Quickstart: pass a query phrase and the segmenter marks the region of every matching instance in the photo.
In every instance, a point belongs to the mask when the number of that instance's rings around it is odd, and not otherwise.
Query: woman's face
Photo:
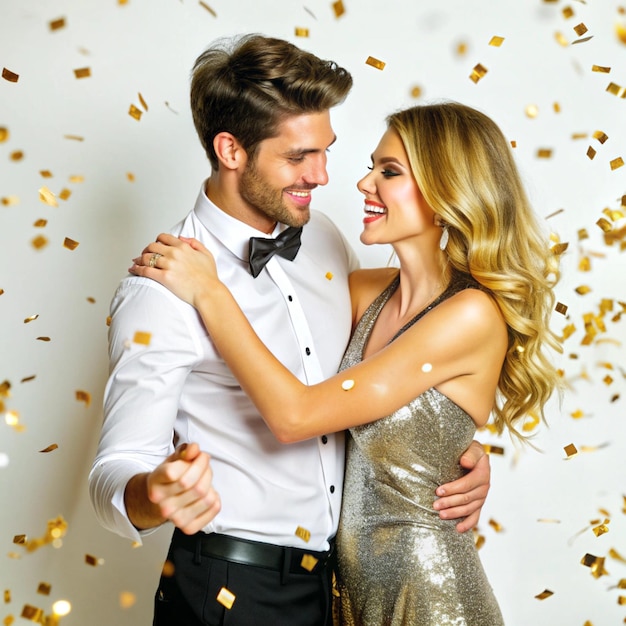
[[[394,243],[410,238],[422,236],[427,233],[437,241],[441,234],[441,228],[434,225],[435,214],[423,197],[413,176],[404,146],[397,132],[393,129],[388,129],[383,135],[372,156],[372,166],[369,173],[357,183],[357,187],[365,197],[363,224],[364,228],[360,238],[364,244],[369,245],[376,243]]]

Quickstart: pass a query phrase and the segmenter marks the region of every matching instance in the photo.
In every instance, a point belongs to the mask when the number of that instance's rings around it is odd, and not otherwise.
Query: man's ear
[[[233,134],[223,131],[214,136],[213,142],[213,146],[216,154],[221,166],[231,170],[235,170],[245,166],[247,162],[247,153]]]

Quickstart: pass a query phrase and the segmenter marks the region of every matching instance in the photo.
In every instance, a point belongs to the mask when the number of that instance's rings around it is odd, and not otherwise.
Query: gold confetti
[[[558,102],[554,102],[553,104],[553,108],[554,112],[558,114],[559,113],[561,112],[561,107],[559,103]]]
[[[382,61],[371,56],[367,56],[369,57],[366,60],[366,64],[375,68],[382,71],[384,68],[386,64]]]
[[[603,382],[608,386],[612,384],[613,382],[613,378],[610,376],[608,375],[603,378]]]
[[[608,136],[602,131],[598,130],[593,133],[593,138],[597,139],[601,144],[603,144],[608,140]]]
[[[75,397],[77,401],[84,402],[87,407],[90,405],[91,401],[91,395],[89,392],[81,390],[77,390],[75,393]]]
[[[489,444],[482,444],[485,451],[488,454],[504,455],[504,448],[500,446],[497,446]]]
[[[37,593],[44,595],[50,595],[51,589],[51,584],[42,582],[40,582],[38,586]]]
[[[126,174],[127,180],[130,182],[134,182],[135,180],[135,175],[129,172]]]
[[[610,521],[611,520],[605,519],[603,523],[596,526],[592,529],[595,535],[598,537],[609,532],[608,523],[609,525]]]
[[[591,292],[591,288],[590,287],[585,285],[582,285],[576,288],[575,287],[575,292],[579,294],[580,295],[585,295]]]
[[[104,564],[104,559],[100,558],[87,554],[85,556],[85,561],[88,565],[95,566],[93,567],[98,566]]]
[[[622,89],[622,87],[612,82],[610,82],[606,89],[606,91],[612,94],[618,96]]]
[[[15,151],[10,154],[10,160],[17,162],[23,159],[24,155],[23,151],[19,150]]]
[[[59,194],[59,198],[65,201],[68,200],[71,195],[71,191],[69,189],[65,188],[64,187]]]
[[[552,518],[540,518],[536,521],[540,523],[549,523],[560,524],[561,522],[560,520]]]
[[[616,22],[615,27],[615,32],[617,36],[618,40],[625,44],[626,44],[626,26],[620,22]]]
[[[560,45],[564,47],[568,46],[568,42],[564,35],[560,32],[556,32],[555,34],[555,38],[559,44]]]
[[[589,237],[588,232],[587,230],[583,228],[584,229],[579,229],[577,235],[578,233],[578,240],[581,241],[586,239]]]
[[[626,558],[620,555],[615,549],[611,548],[609,551],[609,556],[615,560],[617,560],[625,564],[626,564]],[[626,514],[626,509],[622,512]],[[626,503],[626,495],[624,498]]]
[[[579,23],[581,24],[576,25],[573,29],[579,37],[580,37],[585,34],[588,30],[584,23]]]
[[[333,273],[329,271],[325,274],[325,278],[330,281],[331,280],[333,279]]]
[[[555,311],[563,315],[566,315],[568,307],[564,304],[558,301],[555,307]]]
[[[19,204],[19,197],[17,196],[10,196],[6,197],[2,197],[0,201],[1,201],[2,205],[7,206],[13,206]]]
[[[618,157],[610,161],[610,166],[612,171],[616,170],[624,165],[624,161],[622,157]]]
[[[138,98],[142,107],[143,107],[146,112],[148,111],[148,106],[141,93],[138,93]]]
[[[126,591],[127,592],[120,592],[119,597],[119,602],[120,608],[125,609],[131,608],[136,602],[136,596],[134,593]]]
[[[149,345],[151,340],[151,333],[147,332],[140,331],[136,331],[133,338],[133,343],[144,345]]]
[[[6,68],[3,68],[2,73],[2,78],[3,78],[9,82],[17,83],[19,79],[19,75],[11,71]]]
[[[482,548],[485,543],[485,537],[474,529],[473,533],[474,535],[474,540],[476,549],[479,550]]]
[[[58,444],[54,443],[39,451],[41,453],[49,453],[59,448]]]
[[[63,245],[63,247],[72,251],[76,249],[79,245],[79,242],[73,240],[67,237],[65,237]]]
[[[532,104],[526,106],[525,111],[526,116],[532,119],[533,118],[537,117],[538,113],[538,109],[537,105]]]
[[[139,109],[133,104],[131,104],[129,110],[129,115],[138,121],[139,121],[141,117],[143,112]]]
[[[351,379],[347,379],[342,382],[341,386],[344,391],[346,391],[350,390],[355,386],[355,382]]]
[[[35,320],[38,319],[39,315],[37,314],[35,314],[24,319],[24,322],[25,324]]]
[[[605,557],[599,557],[586,553],[580,563],[583,565],[591,568],[591,572],[594,578],[599,578],[604,575],[608,575],[608,572],[604,569]]]
[[[74,69],[74,74],[77,79],[79,79],[86,78],[91,76],[91,70],[88,66],[84,68],[80,68]]]
[[[79,141],[84,141],[84,137],[76,135],[67,135],[67,134],[63,136],[65,139]]]
[[[217,13],[207,4],[201,0],[199,2],[200,5],[215,17],[217,17]]]
[[[73,183],[80,183],[84,182],[84,176],[80,175],[73,175],[68,179]]]
[[[510,144],[512,148],[516,148],[517,146],[517,142],[515,140],[511,140],[510,143]]]
[[[565,19],[569,19],[569,18],[573,17],[574,13],[573,9],[570,7],[565,7],[562,9],[562,13]]]
[[[9,137],[9,132],[7,128],[5,127],[0,127],[0,143],[7,141]]]
[[[49,178],[53,177],[53,174],[48,170],[42,170],[41,169],[40,174],[43,178]]]
[[[309,542],[311,535],[310,531],[300,526],[298,526],[295,531],[295,535],[307,543]]]
[[[591,160],[593,160],[596,155],[596,150],[591,146],[589,146],[587,151],[586,153],[587,157]]]
[[[26,604],[25,604],[22,610],[21,617],[28,619],[34,622],[43,623],[44,613],[42,609]]]
[[[569,458],[579,453],[575,445],[573,444],[569,444],[563,448],[567,456]]]
[[[50,30],[53,31],[63,28],[66,24],[65,22],[65,18],[58,18],[58,19],[50,21],[49,24]]]
[[[472,72],[469,77],[474,83],[478,83],[486,74],[489,71],[483,65],[479,63],[472,69]]]
[[[574,140],[583,139],[587,137],[589,135],[586,133],[573,133],[572,135],[572,139]]]
[[[493,36],[489,42],[489,46],[500,47],[506,38],[499,36]]]
[[[39,250],[40,249],[44,247],[48,244],[48,240],[45,236],[39,235],[33,239],[31,243],[34,248]]]
[[[572,42],[572,45],[574,45],[587,42],[593,38],[593,36],[589,36],[584,38],[576,40]]]
[[[166,560],[164,563],[162,570],[162,575],[165,577],[171,577],[174,575],[175,569],[174,563],[172,561]]]
[[[225,587],[222,587],[219,592],[217,596],[217,601],[221,604],[227,609],[231,609],[236,598],[236,596]]]
[[[421,97],[422,93],[422,88],[416,85],[411,88],[411,89],[410,93],[411,97],[416,99]]]
[[[109,327],[111,324],[112,319],[111,316],[107,316],[106,320],[105,321],[106,326]]]
[[[318,562],[317,558],[310,554],[306,554],[302,557],[300,565],[305,569],[310,572],[314,569]]]
[[[295,27],[295,36],[300,37],[308,38],[309,36],[309,29],[304,27]]]
[[[537,150],[537,157],[540,158],[551,158],[552,154],[552,149],[546,148],[541,148]]]
[[[458,56],[463,56],[467,53],[468,49],[468,44],[465,42],[459,42],[456,47],[456,52]]]
[[[13,539],[13,543],[19,545],[25,544],[27,539],[27,537],[24,533],[19,535],[15,535]]]
[[[4,602],[6,603],[10,603],[11,601],[11,594],[10,590],[6,589],[5,591],[4,589]]]
[[[606,66],[592,65],[592,72],[605,73],[610,73],[611,69],[611,68]]]
[[[604,218],[601,218],[597,220],[596,225],[605,233],[609,232],[612,230],[612,226],[610,222]]]
[[[36,338],[37,340],[45,342],[49,342],[51,341],[50,337],[45,336],[41,336]]]
[[[548,598],[554,594],[555,593],[547,589],[544,590],[544,591],[534,597],[539,600],[544,600]]]
[[[337,18],[341,17],[345,12],[345,8],[342,0],[338,0],[332,3],[332,5],[335,16]]]
[[[43,218],[39,218],[41,219],[37,219],[33,224],[34,227],[38,228],[42,228],[46,226],[47,224],[47,219]]]
[[[502,527],[500,523],[493,519],[490,519],[488,522],[491,527],[498,533],[503,532],[504,528]]]
[[[42,202],[50,206],[57,207],[59,206],[56,200],[55,196],[48,188],[44,186],[39,189],[39,197]]]

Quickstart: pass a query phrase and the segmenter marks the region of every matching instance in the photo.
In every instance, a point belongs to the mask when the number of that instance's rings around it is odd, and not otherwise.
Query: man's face
[[[302,226],[310,220],[311,191],[319,185],[325,185],[328,181],[328,175],[326,170],[327,150],[336,138],[331,126],[329,111],[299,115],[286,118],[278,127],[278,135],[263,141],[259,144],[254,160],[249,161],[239,180],[239,194],[255,212],[262,214],[272,222],[281,222],[291,226]]]

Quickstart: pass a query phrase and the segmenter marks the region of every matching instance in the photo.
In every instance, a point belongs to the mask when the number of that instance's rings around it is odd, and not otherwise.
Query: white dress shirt
[[[128,519],[124,504],[124,488],[132,475],[151,470],[174,450],[174,443],[196,442],[210,454],[215,486],[222,499],[222,511],[204,530],[275,544],[324,550],[336,532],[341,502],[344,461],[343,434],[325,436],[290,445],[278,443],[217,352],[195,309],[152,280],[132,276],[123,279],[112,301],[109,335],[110,375],[105,391],[103,426],[98,451],[89,478],[90,496],[101,525],[137,542],[146,531],[138,532]],[[336,373],[350,334],[351,310],[347,276],[358,264],[355,254],[329,218],[313,210],[310,222],[303,229],[301,249],[293,262],[274,255],[256,279],[249,274],[248,253],[249,236],[268,236],[229,216],[211,203],[202,190],[193,211],[170,232],[197,239],[213,252],[220,277],[230,289],[263,342],[301,381],[312,384]],[[299,527],[311,533],[307,544],[295,533]],[[136,342],[137,333],[149,333],[149,343]],[[272,237],[285,227],[279,224]]]

